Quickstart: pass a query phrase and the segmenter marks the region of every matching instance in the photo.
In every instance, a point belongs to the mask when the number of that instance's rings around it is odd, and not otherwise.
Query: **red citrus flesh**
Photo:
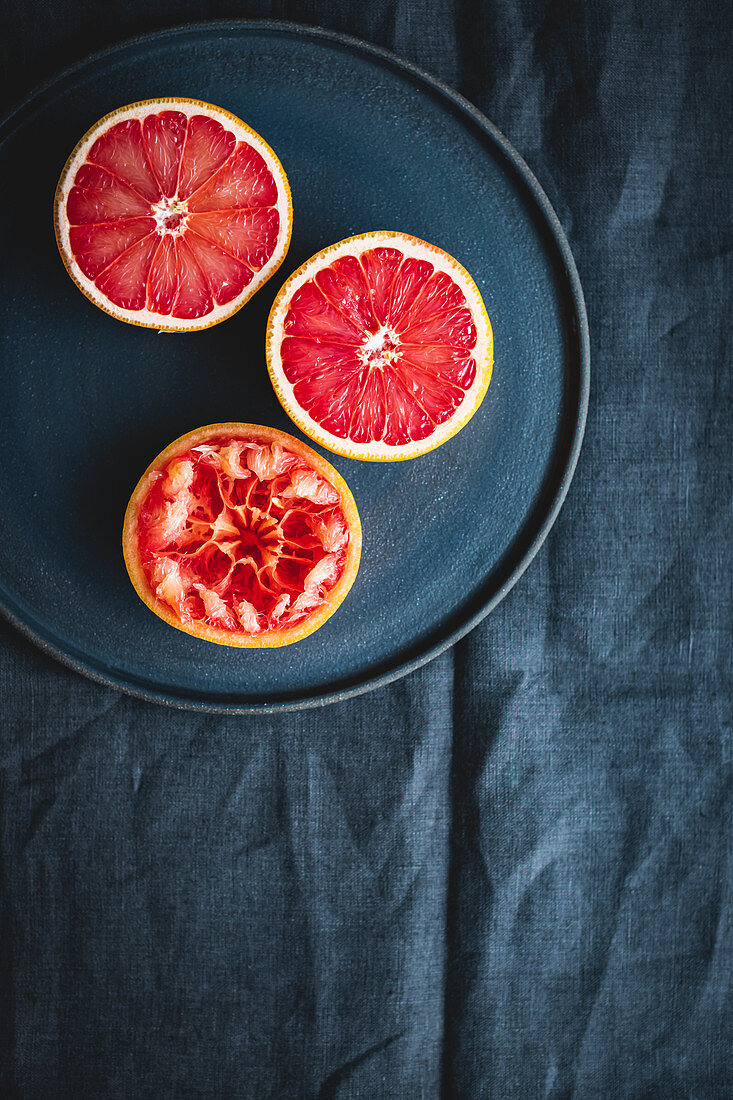
[[[264,141],[238,118],[210,105],[187,100],[149,101],[121,109],[97,123],[70,156],[58,187],[56,220],[59,245],[67,267],[84,292],[103,308],[126,320],[152,327],[186,329],[206,326],[232,314],[281,263],[290,237],[290,193],[282,166]]]
[[[345,241],[313,257],[282,288],[272,309],[268,335],[268,364],[279,398],[299,427],[325,446],[353,457],[372,458],[408,457],[432,448],[453,434],[476,409],[489,383],[492,358],[491,328],[479,292],[465,270],[442,250],[402,234],[376,233]]]
[[[282,645],[311,633],[335,610],[353,581],[358,564],[362,534],[353,498],[337,472],[310,448],[282,432],[253,425],[215,425],[184,436],[154,461],[135,490],[126,516],[124,539],[126,564],[139,594],[161,617],[189,633],[231,645]]]

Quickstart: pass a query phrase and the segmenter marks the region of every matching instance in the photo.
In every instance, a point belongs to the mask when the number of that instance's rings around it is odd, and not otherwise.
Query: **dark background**
[[[18,1097],[429,1098],[703,1098],[731,1096],[730,540],[730,20],[715,4],[425,0],[367,3],[46,2],[6,5],[0,59],[4,106],[85,54],[138,33],[192,20],[264,16],[313,23],[359,35],[418,63],[464,93],[501,128],[540,178],[568,234],[587,296],[594,375],[585,445],[567,502],[539,556],[499,608],[456,648],[389,688],[328,708],[260,719],[205,716],[139,702],[65,671],[0,623],[0,900],[0,1089]]]

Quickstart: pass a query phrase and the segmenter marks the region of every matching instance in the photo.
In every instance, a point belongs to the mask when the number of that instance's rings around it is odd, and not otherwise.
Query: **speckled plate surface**
[[[488,121],[451,90],[389,54],[341,36],[286,24],[238,22],[185,27],[135,40],[88,60],[36,92],[0,127],[0,157],[5,194],[23,195],[22,211],[6,200],[0,213],[2,252],[0,423],[0,605],[20,630],[75,669],[123,689],[171,704],[242,712],[311,705],[356,693],[404,674],[464,635],[501,599],[536,553],[564,498],[579,451],[587,404],[589,368],[587,324],[576,269],[555,215],[521,159]],[[202,424],[231,420],[257,422],[295,431],[275,399],[264,363],[265,321],[275,293],[286,277],[313,252],[344,237],[377,228],[398,229],[433,242],[455,255],[477,280],[494,327],[496,368],[486,399],[466,428],[438,450],[409,462],[375,465],[327,455],[347,480],[357,500],[364,527],[363,565],[348,600],[323,629],[301,642],[281,650],[241,651],[215,646],[173,630],[144,608],[126,577],[119,540],[127,497],[149,461],[174,438]],[[102,115],[127,102],[167,95],[191,96],[223,106],[251,124],[276,150],[293,185],[294,229],[290,252],[277,275],[234,318],[200,334],[164,335],[118,322],[89,303],[69,280],[56,250],[50,209],[59,172],[79,136]]]

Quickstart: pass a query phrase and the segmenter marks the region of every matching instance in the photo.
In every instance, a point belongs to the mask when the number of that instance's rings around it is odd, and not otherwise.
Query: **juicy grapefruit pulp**
[[[206,327],[233,314],[281,264],[289,243],[292,218],[289,186],[280,162],[266,143],[239,119],[219,108],[193,100],[173,99],[140,103],[119,109],[98,122],[77,145],[64,169],[56,192],[55,217],[57,239],[64,263],[81,290],[101,308],[126,321],[163,330],[188,330]]]
[[[192,432],[173,443],[152,463],[135,489],[126,513],[123,536],[124,556],[131,579],[142,600],[165,621],[188,633],[217,643],[243,647],[282,646],[306,636],[323,624],[341,603],[356,577],[361,550],[361,527],[355,503],[343,479],[325,460],[300,441],[275,429],[238,423],[214,425]]]
[[[274,302],[268,324],[267,346],[268,368],[281,404],[300,429],[325,447],[353,458],[384,460],[415,457],[444,442],[466,423],[483,399],[491,377],[493,353],[492,328],[476,284],[458,262],[438,248],[404,234],[379,232],[353,237],[318,253],[287,280]]]

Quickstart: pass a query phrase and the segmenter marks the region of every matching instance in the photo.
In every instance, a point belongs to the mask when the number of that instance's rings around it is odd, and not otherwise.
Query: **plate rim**
[[[562,474],[537,531],[499,587],[486,599],[479,598],[480,606],[437,642],[428,642],[416,655],[388,669],[333,690],[259,702],[207,700],[202,692],[193,698],[167,690],[138,686],[70,655],[36,631],[0,597],[0,613],[18,632],[53,659],[94,681],[131,696],[173,708],[232,715],[269,714],[320,707],[359,696],[403,678],[445,652],[472,631],[506,596],[535,558],[555,522],[566,497],[576,469],[586,426],[590,387],[590,336],[585,300],[575,261],[559,218],[531,169],[505,136],[476,106],[438,77],[389,50],[342,32],[304,23],[271,19],[223,19],[184,23],[134,36],[86,56],[30,90],[0,121],[0,142],[4,142],[37,100],[87,68],[134,47],[164,39],[228,30],[240,32],[278,32],[324,40],[386,63],[427,85],[469,118],[493,142],[528,189],[557,248],[575,312],[577,349],[580,371],[577,407]],[[509,557],[523,531],[520,527],[504,556]]]

